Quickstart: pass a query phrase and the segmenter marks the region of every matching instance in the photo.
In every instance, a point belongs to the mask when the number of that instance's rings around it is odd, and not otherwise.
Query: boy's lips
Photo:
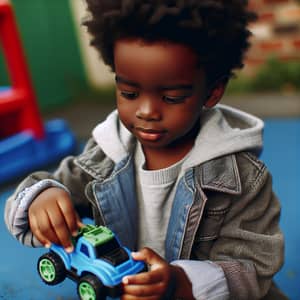
[[[144,140],[153,141],[155,141],[161,138],[166,132],[165,130],[145,129],[147,128],[136,127],[136,132],[139,137]]]

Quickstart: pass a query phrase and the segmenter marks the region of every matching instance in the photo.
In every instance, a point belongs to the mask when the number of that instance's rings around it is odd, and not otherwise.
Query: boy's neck
[[[166,148],[163,149],[159,148],[160,149],[154,148],[147,148],[143,147],[144,157],[145,155],[145,162],[146,160],[145,166],[147,170],[157,170],[169,167],[175,164],[184,158],[192,148],[193,146],[194,141],[190,141],[192,142],[188,144],[185,144],[183,148],[182,145],[178,145],[178,147]]]

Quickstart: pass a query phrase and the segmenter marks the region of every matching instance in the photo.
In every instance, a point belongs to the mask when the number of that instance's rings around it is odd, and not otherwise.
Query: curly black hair
[[[229,78],[234,74],[234,70],[242,68],[244,55],[249,46],[249,38],[251,34],[248,28],[248,24],[255,19],[255,13],[248,11],[248,0],[126,0],[86,0],[89,17],[84,23],[92,37],[91,43],[100,53],[104,61],[114,72],[114,44],[117,39],[134,37],[149,41],[156,41],[163,40],[183,44],[193,49],[198,55],[200,65],[204,67],[210,85],[221,78]]]

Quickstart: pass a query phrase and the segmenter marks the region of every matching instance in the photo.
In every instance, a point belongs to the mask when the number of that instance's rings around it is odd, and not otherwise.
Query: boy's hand
[[[123,294],[121,298],[123,300],[138,300],[136,299],[153,300],[164,299],[169,288],[173,288],[173,299],[178,298],[190,300],[194,299],[192,293],[192,286],[184,271],[180,267],[174,266],[169,264],[155,252],[148,248],[143,248],[141,251],[132,253],[133,258],[137,260],[143,260],[149,267],[148,272],[140,273],[136,275],[126,276],[123,279]]]
[[[29,207],[28,215],[30,228],[35,237],[46,247],[50,247],[51,243],[62,245],[68,253],[73,251],[73,246],[70,239],[71,235],[76,235],[78,229],[82,224],[74,208],[68,193],[62,189],[53,187],[54,188],[49,188],[39,194]]]

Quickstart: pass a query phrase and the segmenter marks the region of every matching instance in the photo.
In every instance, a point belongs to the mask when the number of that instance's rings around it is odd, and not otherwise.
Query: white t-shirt
[[[158,170],[145,170],[145,157],[140,143],[138,142],[136,147],[135,154],[136,186],[139,211],[139,228],[138,249],[144,247],[148,247],[157,252],[160,256],[165,257],[165,239],[175,192],[177,182],[182,165],[187,156],[172,166]]]

